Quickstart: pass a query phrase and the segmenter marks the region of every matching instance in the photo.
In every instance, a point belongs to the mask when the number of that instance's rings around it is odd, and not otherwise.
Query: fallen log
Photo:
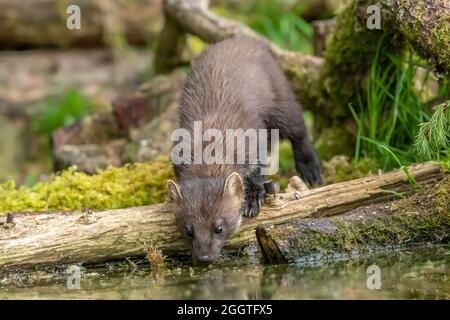
[[[94,263],[134,256],[143,256],[147,248],[158,248],[167,253],[184,251],[188,248],[186,243],[180,236],[174,224],[173,204],[168,203],[156,205],[95,212],[89,210],[65,212],[21,213],[9,213],[0,225],[0,271],[26,267],[60,265],[74,263]],[[255,229],[261,224],[280,224],[295,218],[319,217],[340,214],[359,206],[381,201],[397,195],[402,192],[409,192],[414,189],[403,171],[395,171],[386,174],[373,176],[327,186],[298,193],[270,195],[258,218],[245,220],[240,229],[228,242],[229,248],[238,248],[255,239]],[[419,185],[435,184],[445,175],[437,163],[426,163],[409,167],[409,172]]]
[[[401,200],[358,208],[346,214],[336,217],[328,217],[316,219],[294,219],[280,225],[265,225],[257,228],[256,236],[263,255],[269,263],[283,263],[316,259],[356,257],[362,254],[381,248],[385,249],[389,248],[402,247],[413,244],[430,243],[448,243],[450,239],[450,176],[443,181],[432,187],[427,187],[419,193]]]

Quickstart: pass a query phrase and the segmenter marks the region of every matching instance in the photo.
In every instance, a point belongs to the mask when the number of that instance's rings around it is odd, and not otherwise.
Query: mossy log
[[[166,253],[185,251],[188,247],[177,231],[174,220],[173,205],[168,203],[149,206],[94,212],[90,210],[65,212],[25,213],[11,213],[6,216],[0,227],[0,270],[31,267],[39,265],[47,266],[74,263],[94,263],[134,256],[144,255],[146,248],[157,248]],[[356,207],[384,200],[398,193],[411,191],[413,187],[408,181],[404,171],[396,171],[373,176],[318,188],[298,193],[270,195],[258,218],[245,220],[237,233],[228,241],[229,249],[237,249],[255,239],[255,230],[259,225],[270,224],[280,224],[296,218],[319,217],[344,213]],[[420,185],[433,184],[442,179],[444,175],[439,164],[427,163],[409,167],[410,173]]]
[[[128,43],[135,45],[144,45],[152,38],[157,36],[163,23],[163,18],[161,12],[161,0],[110,1],[77,0],[73,1],[63,0],[58,1],[52,0],[23,0],[19,1],[11,0],[0,0],[0,41],[2,47],[19,48],[52,47],[56,46],[67,47],[89,47],[103,45],[110,45],[119,38],[126,39]],[[66,26],[66,19],[70,16],[66,11],[70,5],[78,5],[80,9],[81,29],[69,30]]]
[[[438,73],[450,74],[450,4],[448,0],[398,0],[394,1],[388,0],[382,1],[383,10],[382,14],[389,18],[387,20],[403,36],[411,43],[416,52],[428,59],[435,68]]]
[[[446,177],[443,181],[432,187],[428,186],[415,195],[388,203],[377,204],[359,208],[338,217],[327,217],[316,219],[295,219],[279,225],[267,225],[258,227],[256,233],[257,239],[264,257],[271,263],[282,263],[298,261],[313,258],[324,258],[340,256],[353,256],[358,255],[381,248],[388,248],[426,243],[448,243],[450,239],[450,177]]]

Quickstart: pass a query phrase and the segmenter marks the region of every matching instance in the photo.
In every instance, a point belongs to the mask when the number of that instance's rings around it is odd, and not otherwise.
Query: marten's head
[[[201,178],[189,180],[182,180],[179,185],[170,179],[167,184],[169,198],[177,205],[176,214],[177,223],[182,234],[192,241],[192,254],[194,259],[199,262],[212,262],[218,259],[225,242],[229,237],[239,226],[241,219],[241,211],[244,194],[244,188],[242,179],[238,173],[233,172],[226,179],[218,177],[210,178]]]

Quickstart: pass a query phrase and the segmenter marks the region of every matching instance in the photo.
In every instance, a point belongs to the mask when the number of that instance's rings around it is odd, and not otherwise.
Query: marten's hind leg
[[[264,181],[264,177],[260,173],[259,167],[257,170],[253,170],[244,177],[244,188],[245,190],[243,208],[243,215],[246,217],[255,217],[259,214],[261,207],[264,203],[265,195]]]
[[[315,186],[321,184],[321,168],[320,161],[315,148],[310,141],[307,132],[300,106],[295,102],[293,102],[288,109],[287,117],[283,115],[284,117],[283,121],[278,120],[278,127],[280,130],[280,135],[290,140],[293,150],[296,170],[304,182],[310,185]]]
[[[303,181],[310,185],[315,186],[321,184],[321,167],[320,162],[315,149],[311,143],[306,135],[295,136],[289,137],[293,150],[296,169]]]

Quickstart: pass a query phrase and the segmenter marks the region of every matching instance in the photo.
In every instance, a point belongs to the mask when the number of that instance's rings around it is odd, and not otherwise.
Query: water
[[[196,268],[185,266],[156,271],[152,271],[147,267],[141,267],[136,271],[111,271],[101,269],[81,272],[80,289],[68,289],[66,277],[58,277],[48,280],[38,277],[11,275],[1,277],[0,299],[450,299],[450,246],[423,246],[411,249],[386,252],[351,261],[329,262],[305,262],[293,265],[281,266],[269,266],[241,261],[224,266]],[[381,283],[381,289],[369,289],[367,284],[369,275],[366,269],[371,265],[379,266]],[[377,282],[369,281],[369,286],[373,286]]]

